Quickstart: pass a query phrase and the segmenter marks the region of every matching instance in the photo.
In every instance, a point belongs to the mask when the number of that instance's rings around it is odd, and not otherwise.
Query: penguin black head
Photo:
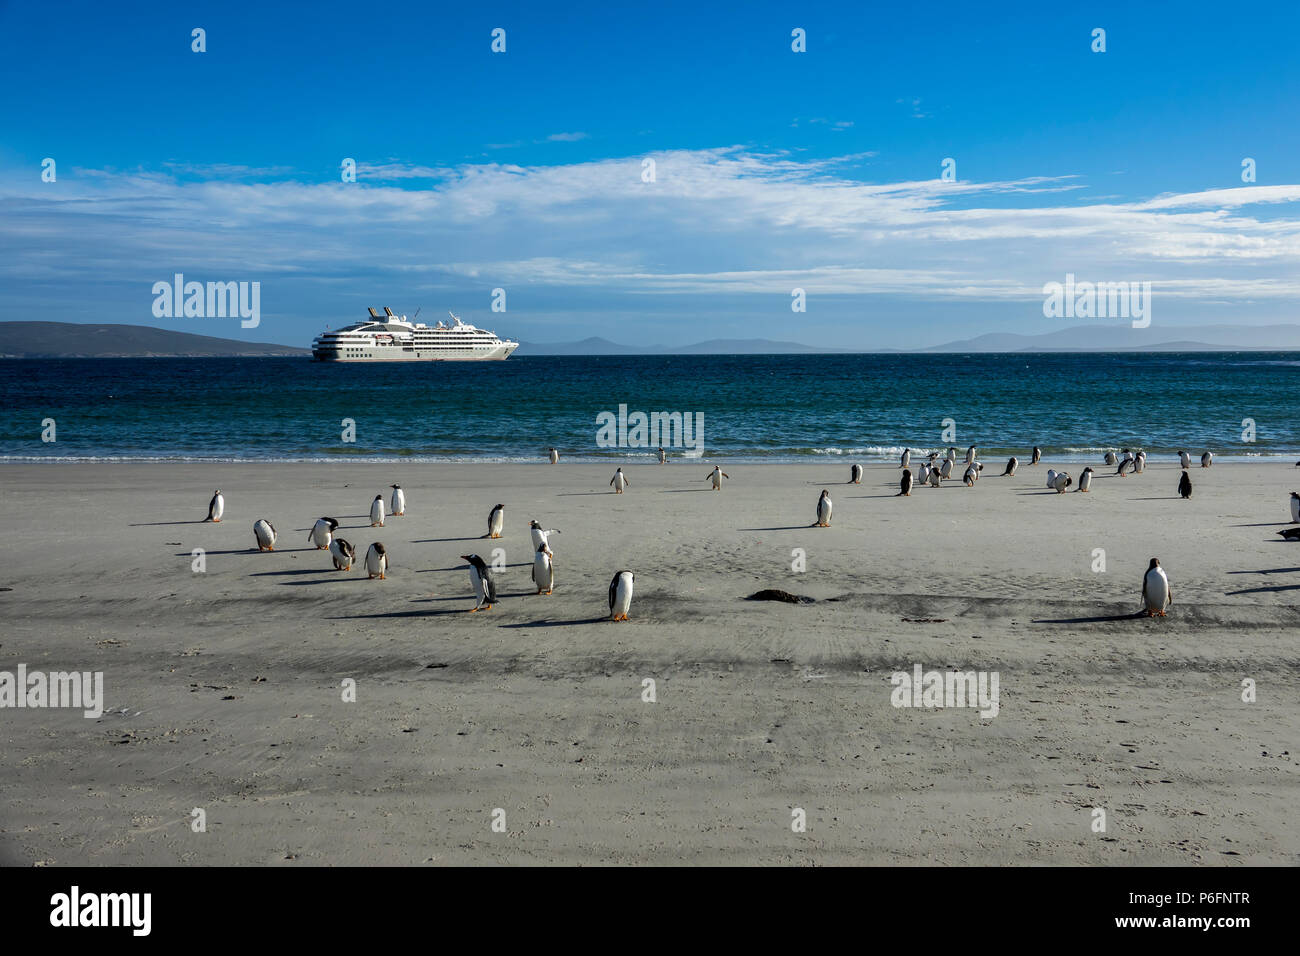
[[[381,542],[374,542],[371,546],[374,551],[378,554],[385,554],[386,550],[384,546]]]
[[[400,489],[400,484],[393,484],[389,487],[391,487],[395,489]]]
[[[1148,571],[1156,568],[1161,566],[1157,558],[1151,558],[1149,566]]]
[[[493,510],[502,510],[504,509],[504,505],[500,503],[499,503],[497,504],[496,504]]]
[[[530,529],[540,529],[540,524],[535,520],[530,520]]]
[[[487,566],[480,556],[476,554],[471,554],[467,555],[461,555],[461,558],[465,560],[477,571],[482,574],[487,570]]]
[[[377,494],[374,500],[377,501],[382,501],[383,498],[382,494]]]

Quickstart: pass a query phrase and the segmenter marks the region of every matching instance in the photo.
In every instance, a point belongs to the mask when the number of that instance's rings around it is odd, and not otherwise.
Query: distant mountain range
[[[272,344],[253,343],[137,325],[93,324],[54,322],[12,322],[0,322],[0,358],[150,357],[255,357],[309,355],[311,350]]]
[[[570,343],[521,343],[518,356],[591,355],[795,354],[872,352],[965,352],[1226,351],[1253,350],[1300,351],[1300,325],[1242,326],[1216,325],[1134,329],[1126,325],[1074,326],[1038,335],[992,333],[922,349],[824,349],[791,342],[762,339],[715,339],[679,347],[629,347],[597,336]],[[309,349],[270,344],[245,342],[146,326],[49,322],[0,322],[0,358],[147,357],[253,357],[310,355]]]

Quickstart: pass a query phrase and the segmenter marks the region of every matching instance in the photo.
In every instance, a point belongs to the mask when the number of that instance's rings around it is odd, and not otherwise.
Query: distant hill
[[[1026,335],[1010,333],[992,333],[920,350],[930,352],[1105,351],[1183,351],[1300,350],[1300,325],[1242,326],[1225,325],[1133,328],[1129,325],[1092,325],[1069,327],[1038,335]]]
[[[309,350],[280,345],[245,342],[145,326],[105,324],[38,322],[0,322],[0,358],[150,357],[236,357],[303,356],[311,354]]]
[[[517,355],[666,355],[707,354],[771,354],[849,352],[857,351],[852,349],[823,349],[798,343],[760,339],[715,339],[680,347],[651,346],[647,347],[625,346],[597,336],[568,343],[521,343]]]

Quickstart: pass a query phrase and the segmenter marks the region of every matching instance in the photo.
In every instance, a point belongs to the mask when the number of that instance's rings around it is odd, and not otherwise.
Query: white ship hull
[[[372,320],[334,331],[326,331],[316,338],[312,346],[313,358],[318,361],[357,362],[501,361],[507,358],[519,347],[517,342],[499,339],[496,334],[467,324],[452,313],[453,324],[439,323],[434,327],[406,321],[385,308],[384,317],[369,309]]]
[[[313,358],[319,361],[360,362],[468,361],[506,360],[517,348],[519,343],[510,342],[487,348],[417,348],[369,347],[365,346],[344,350],[313,348]]]

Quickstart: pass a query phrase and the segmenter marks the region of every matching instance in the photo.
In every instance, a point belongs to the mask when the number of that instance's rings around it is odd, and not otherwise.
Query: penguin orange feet
[[[480,608],[477,607],[469,609],[468,613],[474,613],[478,611],[479,609]]]

